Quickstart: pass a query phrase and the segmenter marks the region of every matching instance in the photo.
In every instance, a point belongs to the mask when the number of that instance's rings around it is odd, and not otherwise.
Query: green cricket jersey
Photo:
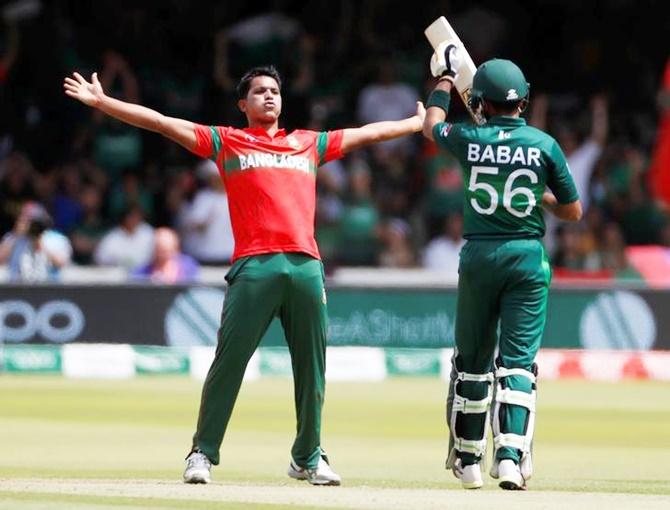
[[[460,162],[464,175],[464,238],[470,239],[537,238],[544,236],[545,230],[541,199],[546,186],[553,192],[559,203],[565,204],[578,200],[578,195],[563,152],[553,138],[540,130],[526,125],[525,119],[499,115],[490,119],[486,125],[439,123],[433,128],[433,136],[438,146],[448,149]]]

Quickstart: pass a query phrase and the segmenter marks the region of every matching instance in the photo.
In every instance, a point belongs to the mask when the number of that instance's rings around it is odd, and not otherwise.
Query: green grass
[[[129,479],[179,480],[195,423],[201,383],[186,378],[142,377],[126,381],[79,381],[50,376],[14,376],[0,375],[0,479],[41,478]],[[533,491],[613,492],[670,495],[670,483],[667,471],[670,459],[670,384],[649,382],[611,383],[571,381],[540,383],[535,452],[536,475],[531,482]],[[458,488],[457,482],[444,468],[447,440],[444,412],[446,382],[431,378],[407,378],[375,383],[333,383],[328,386],[324,413],[323,444],[348,487]],[[213,471],[215,480],[281,486],[289,483],[284,474],[295,429],[291,380],[275,379],[244,383],[221,453],[222,464]],[[112,496],[89,498],[83,495],[53,496],[13,491],[0,483],[0,508],[88,509],[125,508],[180,508],[179,502],[157,499],[144,501]],[[282,510],[282,505],[249,506],[244,508]],[[206,502],[194,502],[189,508],[214,508]],[[216,508],[236,508],[220,501]]]

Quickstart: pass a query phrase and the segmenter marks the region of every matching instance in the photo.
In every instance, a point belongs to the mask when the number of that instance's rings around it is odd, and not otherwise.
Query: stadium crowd
[[[94,70],[111,96],[153,107],[165,114],[208,124],[241,126],[245,120],[236,109],[235,83],[244,70],[254,65],[274,63],[284,75],[284,127],[320,130],[410,116],[432,86],[427,67],[430,51],[421,31],[436,16],[447,13],[477,63],[497,55],[513,59],[521,66],[532,85],[528,122],[553,134],[565,151],[586,211],[585,220],[575,226],[548,221],[546,243],[557,271],[634,276],[624,248],[634,244],[670,245],[670,224],[667,205],[655,198],[648,172],[654,151],[670,141],[656,140],[658,122],[670,110],[670,70],[659,88],[667,53],[643,51],[655,30],[640,31],[625,50],[610,51],[619,42],[607,28],[638,12],[633,1],[623,0],[595,15],[576,3],[510,1],[502,13],[495,2],[429,2],[422,10],[404,2],[352,1],[273,2],[267,10],[222,2],[134,2],[121,9],[111,0],[88,3],[59,0],[47,2],[11,2],[10,7],[33,5],[33,9],[4,10],[0,42],[0,259],[18,279],[48,273],[25,270],[16,251],[31,246],[17,241],[47,232],[58,241],[38,243],[36,250],[46,253],[31,263],[58,266],[68,263],[124,266],[131,276],[178,282],[198,271],[177,271],[172,265],[162,277],[151,272],[158,250],[156,230],[181,262],[184,253],[202,265],[226,265],[231,258],[233,243],[225,190],[212,163],[197,159],[167,140],[117,123],[68,99],[62,92],[62,77],[76,70],[88,77]],[[457,162],[418,135],[381,144],[325,166],[318,174],[317,238],[327,269],[347,265],[428,268],[456,272],[460,247],[462,180]],[[560,27],[552,26],[551,14],[559,8],[571,12]],[[452,118],[463,120],[466,111],[454,100]]]

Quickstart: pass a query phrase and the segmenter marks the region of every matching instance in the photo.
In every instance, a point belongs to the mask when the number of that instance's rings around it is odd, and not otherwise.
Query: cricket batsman
[[[450,432],[450,449],[446,464],[461,481],[464,488],[475,489],[483,486],[481,467],[486,452],[489,418],[492,426],[494,454],[490,474],[504,490],[524,490],[533,470],[531,457],[536,407],[537,366],[534,362],[543,335],[551,270],[541,239],[545,232],[542,206],[562,220],[577,221],[582,217],[581,204],[563,152],[552,137],[526,124],[520,116],[528,104],[529,86],[520,68],[509,60],[495,59],[483,63],[474,74],[470,102],[471,109],[483,114],[487,122],[482,125],[446,122],[452,87],[460,66],[459,49],[451,43],[437,48],[431,60],[431,72],[439,80],[427,103],[423,135],[458,158],[464,174],[464,237],[467,241],[460,254],[455,346],[447,404],[447,419]]]
[[[215,357],[204,384],[197,427],[184,474],[185,483],[209,483],[211,465],[219,463],[219,451],[247,365],[273,318],[278,315],[284,330],[292,362],[297,429],[287,475],[317,485],[340,485],[342,479],[331,467],[321,447],[321,413],[324,400],[327,315],[323,268],[314,235],[316,196],[316,175],[320,166],[360,147],[421,131],[425,110],[419,102],[416,115],[402,120],[373,123],[361,127],[324,132],[298,130],[288,133],[278,126],[282,109],[281,80],[274,66],[251,68],[238,83],[238,107],[246,116],[248,128],[208,126],[166,116],[145,107],[120,101],[106,95],[94,72],[91,83],[77,73],[65,78],[64,86],[66,94],[117,119],[137,127],[156,132],[178,143],[197,155],[215,161],[228,192],[230,213],[235,242],[232,267],[226,276],[228,288],[222,314]]]

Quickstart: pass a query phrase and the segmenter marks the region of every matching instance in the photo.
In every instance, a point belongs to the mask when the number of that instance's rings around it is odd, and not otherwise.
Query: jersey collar
[[[270,135],[264,128],[260,127],[250,128],[248,127],[243,129],[243,131],[258,138],[263,139],[270,139],[270,140],[278,138],[285,137],[286,135],[286,130],[282,128],[278,129],[274,136]]]
[[[520,117],[502,116],[495,116],[490,118],[487,123],[490,124],[508,126],[522,126],[526,125],[526,120]]]

